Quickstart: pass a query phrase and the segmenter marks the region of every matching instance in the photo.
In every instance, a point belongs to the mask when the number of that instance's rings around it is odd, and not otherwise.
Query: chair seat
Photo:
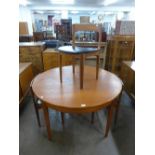
[[[74,49],[73,46],[62,46],[58,48],[59,51],[67,54],[85,54],[95,52],[96,52],[100,49],[96,48],[88,47],[89,48],[83,47],[77,47],[77,45]]]

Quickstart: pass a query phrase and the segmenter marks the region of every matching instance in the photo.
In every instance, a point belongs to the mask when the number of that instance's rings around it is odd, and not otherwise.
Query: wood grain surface
[[[62,71],[63,77],[63,81],[61,84],[60,79],[59,68],[57,68],[51,69],[36,76],[34,80],[33,81],[32,88],[36,96],[43,101],[46,105],[46,106],[62,112],[69,112],[78,113],[93,112],[105,107],[109,105],[118,97],[121,92],[122,88],[122,83],[120,79],[115,75],[109,72],[102,69],[99,69],[99,73],[98,80],[96,80],[95,76],[97,75],[95,74],[96,70],[95,67],[85,66],[84,75],[84,88],[80,90],[79,79],[79,68],[77,65],[75,68],[75,73],[73,74],[72,70],[72,66],[65,66],[67,67],[63,67]]]

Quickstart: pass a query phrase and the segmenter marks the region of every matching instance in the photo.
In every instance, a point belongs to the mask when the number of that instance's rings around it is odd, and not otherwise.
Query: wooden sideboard
[[[59,58],[58,51],[57,51],[53,48],[47,48],[43,53],[43,61],[44,69],[45,71],[52,68],[60,66],[59,65]],[[71,56],[63,55],[63,66],[70,65],[71,65],[73,61]]]
[[[19,103],[23,103],[22,102],[24,98],[27,94],[29,90],[31,80],[33,79],[32,67],[32,63],[28,62],[26,63],[19,63]]]
[[[45,43],[43,42],[22,42],[24,43],[19,43],[19,62],[31,62],[32,64],[32,70],[34,75],[36,75],[44,70],[43,65],[43,55],[42,57],[43,52],[45,49]]]
[[[135,40],[135,36],[133,35],[113,35],[108,42],[107,48],[106,59],[105,69],[114,73],[120,76],[121,67],[122,63],[122,61],[130,61],[134,59],[134,54]]]
[[[124,88],[125,90],[129,95],[129,96],[134,98],[135,94],[135,61],[123,61],[122,64],[121,68],[121,72],[120,76],[124,84]]]

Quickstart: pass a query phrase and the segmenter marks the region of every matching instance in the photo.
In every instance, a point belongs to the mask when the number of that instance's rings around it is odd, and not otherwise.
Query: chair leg
[[[59,65],[60,77],[60,81],[62,84],[62,54],[59,54]]]
[[[91,117],[91,124],[94,124],[94,112],[92,112]]]
[[[61,118],[63,129],[64,127],[64,114],[65,113],[61,112]]]
[[[73,56],[72,61],[73,61],[72,64],[73,70],[73,74],[75,74],[75,60]]]
[[[106,126],[105,137],[107,137],[109,132],[110,127],[112,122],[112,117],[113,109],[113,105],[112,105],[108,107],[108,111],[107,122]]]
[[[32,97],[33,98],[33,102],[34,106],[37,119],[37,120],[39,127],[41,127],[40,118],[38,109],[35,99],[34,94],[32,90],[32,88],[30,88]]]
[[[100,57],[99,55],[96,55],[96,81],[98,79],[99,69]]]
[[[83,89],[83,83],[84,69],[84,56],[85,55],[81,54],[80,61],[80,89]]]
[[[37,103],[34,103],[35,113],[36,111],[37,120],[39,127],[41,127],[40,118],[40,117],[37,105],[35,104]]]

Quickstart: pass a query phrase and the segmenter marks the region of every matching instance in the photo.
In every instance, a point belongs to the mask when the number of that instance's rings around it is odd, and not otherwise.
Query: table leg
[[[98,79],[99,69],[100,57],[99,55],[96,55],[96,81]]]
[[[41,127],[40,118],[38,109],[37,105],[36,101],[37,102],[35,99],[35,97],[31,86],[30,88],[32,97],[35,110],[37,118],[37,120],[39,127]]]
[[[83,89],[83,78],[84,74],[83,76],[84,72],[84,56],[85,55],[81,54],[80,59],[80,89]]]
[[[60,81],[62,84],[62,54],[59,54],[59,65],[60,77]]]
[[[46,103],[43,103],[43,107],[44,117],[46,125],[47,132],[48,136],[48,139],[51,140],[51,136],[50,123],[49,116],[48,107],[44,104]]]
[[[106,126],[105,137],[109,136],[108,135],[109,130],[112,122],[112,117],[113,109],[113,105],[112,105],[108,107],[108,111],[107,122]]]
[[[94,122],[94,112],[92,112],[91,117],[91,124],[95,123]]]
[[[64,114],[65,113],[61,112],[61,115],[62,125],[64,129]]]
[[[116,102],[117,102],[116,105],[115,115],[114,120],[114,124],[116,127],[116,125],[118,118],[118,114],[120,105],[121,95],[122,97],[122,92],[121,92]]]

